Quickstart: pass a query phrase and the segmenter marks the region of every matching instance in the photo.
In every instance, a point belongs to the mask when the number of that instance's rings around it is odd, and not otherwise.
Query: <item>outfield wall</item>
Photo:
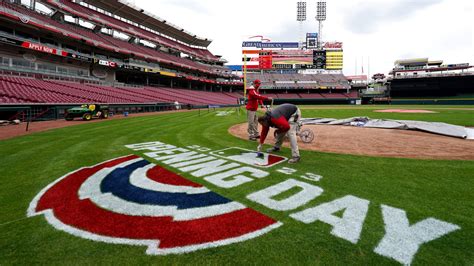
[[[4,105],[0,106],[0,120],[11,120],[18,119],[22,121],[42,121],[64,119],[64,115],[67,109],[80,106],[81,105],[55,105],[42,104],[38,105]],[[106,104],[109,108],[111,115],[129,113],[135,113],[158,112],[162,111],[177,110],[176,105],[172,104],[164,103],[162,104]],[[179,108],[188,108],[184,105]]]
[[[455,97],[459,98],[459,96],[474,93],[474,88],[472,84],[474,84],[474,75],[469,75],[452,76],[430,77],[395,78],[390,81],[390,93],[391,97],[400,98],[432,98]]]
[[[390,104],[411,105],[474,105],[474,99],[392,99]]]
[[[297,105],[333,105],[350,104],[355,105],[357,100],[360,100],[357,98],[346,98],[324,99],[292,99],[294,98],[288,99],[282,99],[278,98],[280,99],[274,99],[274,104],[279,105],[277,104],[290,103]]]

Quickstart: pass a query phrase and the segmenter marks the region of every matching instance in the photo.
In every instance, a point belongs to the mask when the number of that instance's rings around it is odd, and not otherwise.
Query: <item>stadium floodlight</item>
[[[306,5],[307,3],[302,1],[298,1],[300,2],[297,2],[297,21],[301,22],[306,21]]]
[[[299,23],[299,27],[300,45],[302,45],[304,41],[303,40],[303,22],[306,21],[307,16],[306,7],[307,3],[304,1],[298,1],[297,4],[297,20]]]
[[[326,1],[318,1],[317,4],[316,21],[317,19],[319,26],[318,35],[318,46],[319,50],[321,48],[322,38],[322,22],[326,20]]]
[[[316,20],[319,21],[325,21],[326,19],[326,1],[318,1],[317,3],[317,7]]]

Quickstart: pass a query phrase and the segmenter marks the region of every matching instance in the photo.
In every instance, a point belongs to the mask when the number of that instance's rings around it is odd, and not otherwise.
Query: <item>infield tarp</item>
[[[367,117],[354,117],[350,118],[344,119],[320,118],[306,118],[301,120],[304,125],[337,125],[354,126],[370,128],[396,129],[409,130],[415,130],[448,136],[473,140],[474,138],[474,129],[464,127],[445,123],[435,122],[416,121],[406,120],[371,119]]]

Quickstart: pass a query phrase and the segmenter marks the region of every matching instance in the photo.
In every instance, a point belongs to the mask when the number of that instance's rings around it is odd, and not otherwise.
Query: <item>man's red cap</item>
[[[256,84],[261,84],[261,81],[258,79],[256,79],[256,81],[255,79],[253,83]]]

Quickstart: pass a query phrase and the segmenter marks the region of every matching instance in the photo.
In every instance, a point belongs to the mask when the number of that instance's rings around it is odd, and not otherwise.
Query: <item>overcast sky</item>
[[[428,57],[432,60],[442,60],[446,63],[474,63],[474,14],[472,0],[327,0],[327,18],[322,32],[324,41],[342,41],[344,45],[344,74],[349,75],[355,74],[357,61],[357,74],[361,74],[362,69],[361,64],[364,59],[364,73],[368,72],[368,61],[370,61],[370,73],[382,72],[387,73],[393,66],[394,61],[398,59]],[[262,35],[275,42],[284,41],[298,41],[300,29],[296,17],[296,0],[236,0],[232,1],[204,0],[131,0],[131,2],[164,19],[201,37],[210,38],[213,42],[209,48],[212,53],[221,55],[232,64],[241,64],[241,43],[250,36]],[[307,0],[308,19],[303,26],[303,32],[317,32],[317,24],[314,18],[316,14],[316,0]]]

